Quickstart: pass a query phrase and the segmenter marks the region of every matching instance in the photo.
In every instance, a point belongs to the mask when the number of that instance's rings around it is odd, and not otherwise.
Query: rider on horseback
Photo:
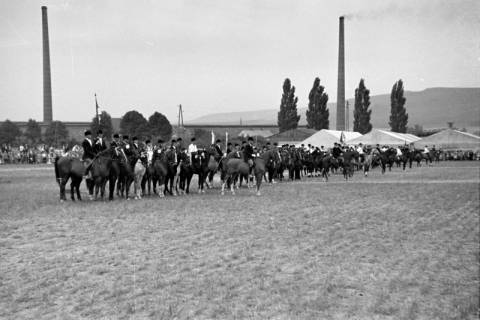
[[[223,153],[221,149],[221,140],[219,139],[217,139],[215,144],[214,147],[217,153],[219,158],[223,157]]]
[[[248,163],[250,168],[250,174],[254,165],[254,160],[253,162],[254,157],[253,140],[252,136],[248,138],[248,143],[246,143],[243,141],[245,143],[243,149],[244,159],[244,161]]]
[[[357,148],[356,150],[359,156],[359,159],[362,164],[365,160],[365,154],[362,143],[359,143]]]
[[[85,135],[85,139],[82,143],[82,147],[84,151],[82,158],[83,161],[85,166],[85,178],[87,179],[91,179],[91,174],[90,169],[92,162],[95,157],[96,154],[94,146],[91,137],[91,132],[90,130],[86,130],[84,134]]]
[[[192,136],[190,145],[188,147],[188,153],[190,161],[191,164],[194,156],[195,157],[196,156],[192,154],[195,153],[195,155],[198,151],[197,145],[195,144],[196,138]]]

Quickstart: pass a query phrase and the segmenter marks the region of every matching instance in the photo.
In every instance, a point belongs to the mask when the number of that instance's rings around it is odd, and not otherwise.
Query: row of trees
[[[320,85],[320,80],[317,76],[314,81],[313,86],[309,94],[309,99],[308,108],[306,113],[307,127],[317,129],[315,130],[329,129],[329,121],[328,96],[325,91],[324,86]],[[284,82],[283,87],[283,92],[277,122],[281,132],[297,128],[300,117],[297,112],[298,97],[295,96],[295,86],[292,86],[290,79],[286,78]],[[363,134],[368,133],[372,128],[371,120],[370,97],[370,92],[365,85],[364,79],[361,79],[359,84],[355,91],[354,116],[354,123],[353,131],[359,132]],[[407,133],[408,116],[405,106],[406,100],[404,96],[404,89],[402,80],[398,80],[394,85],[391,92],[391,112],[389,124],[393,132]]]
[[[0,144],[24,144],[35,145],[40,143],[44,143],[48,145],[59,146],[74,144],[79,142],[72,139],[70,139],[68,130],[65,124],[60,121],[53,121],[45,130],[43,134],[40,125],[36,120],[30,119],[27,123],[24,133],[17,124],[7,119],[0,126]],[[128,111],[122,118],[120,125],[120,133],[132,136],[137,136],[141,139],[151,138],[169,140],[172,134],[172,127],[169,121],[163,114],[156,112],[150,116],[148,120],[140,113],[136,111]],[[90,129],[94,135],[100,128],[103,132],[105,137],[111,138],[113,131],[112,118],[105,110],[97,117],[93,117],[90,125]]]
[[[40,124],[35,120],[29,119],[27,123],[25,132],[21,131],[18,125],[7,119],[0,127],[0,144],[24,144],[35,145],[40,143],[44,143],[48,145],[63,145],[69,143],[69,135],[66,126],[60,121],[53,121],[46,129],[42,136]]]
[[[133,110],[125,113],[121,119],[120,126],[120,134],[125,134],[131,136],[136,136],[140,139],[155,138],[161,138],[167,141],[171,137],[173,129],[168,119],[162,114],[158,112],[154,112],[149,118],[148,121],[140,112]],[[92,119],[90,127],[91,131],[95,134],[99,128],[101,129],[105,137],[111,137],[113,133],[113,128],[111,116],[104,110],[99,116],[99,120],[96,116]]]

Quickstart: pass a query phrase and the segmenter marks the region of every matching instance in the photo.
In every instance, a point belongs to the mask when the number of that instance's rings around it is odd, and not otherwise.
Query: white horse
[[[136,161],[134,168],[134,187],[135,199],[137,200],[142,198],[142,191],[141,184],[144,174],[145,176],[146,171],[146,167],[144,163],[143,162],[146,158],[147,154],[143,152],[140,154],[140,158]]]

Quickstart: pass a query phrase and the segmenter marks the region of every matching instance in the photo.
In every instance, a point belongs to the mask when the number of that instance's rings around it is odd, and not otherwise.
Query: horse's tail
[[[59,178],[59,174],[58,161],[60,157],[57,155],[55,158],[54,163],[55,175],[57,183],[60,184]]]

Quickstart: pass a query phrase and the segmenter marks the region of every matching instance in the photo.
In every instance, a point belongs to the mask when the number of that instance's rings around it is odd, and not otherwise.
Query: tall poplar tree
[[[325,92],[324,87],[320,85],[320,80],[317,76],[314,81],[313,86],[310,92],[309,97],[309,104],[306,113],[307,127],[312,128],[318,130],[325,129],[329,129],[329,111],[327,107],[328,100],[328,96]]]
[[[407,129],[408,119],[408,115],[405,107],[406,99],[404,96],[404,89],[402,80],[401,79],[393,85],[391,93],[391,112],[389,124],[392,132],[406,133]]]
[[[300,119],[300,115],[297,115],[297,107],[298,97],[295,97],[295,87],[291,85],[290,79],[286,78],[283,85],[283,92],[281,101],[280,110],[278,113],[278,121],[279,131],[281,132],[297,128]]]
[[[372,125],[370,121],[372,109],[369,110],[370,103],[370,99],[369,95],[370,91],[366,88],[364,83],[364,79],[361,79],[358,87],[355,91],[354,119],[354,125],[353,130],[362,134],[365,134],[371,131]]]

